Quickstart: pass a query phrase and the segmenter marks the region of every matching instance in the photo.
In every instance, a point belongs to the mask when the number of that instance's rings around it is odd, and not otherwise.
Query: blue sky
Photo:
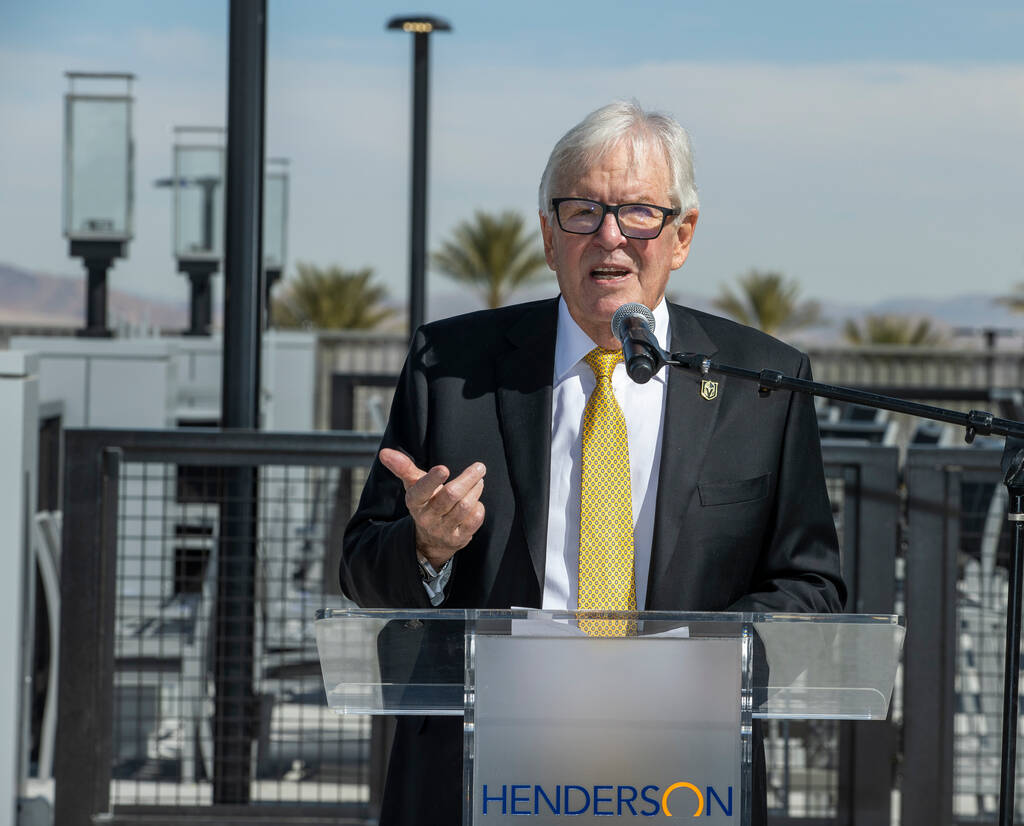
[[[675,114],[693,135],[702,211],[691,257],[669,286],[674,293],[711,296],[748,268],[778,269],[800,280],[809,297],[868,303],[896,296],[1004,292],[1024,277],[1024,57],[1024,5],[1007,2],[778,2],[542,2],[438,2],[427,9],[452,21],[454,32],[432,37],[432,105],[429,233],[433,247],[476,208],[535,211],[536,182],[554,140],[588,111],[614,98],[629,97]],[[170,255],[170,197],[151,182],[169,172],[173,125],[224,123],[227,16],[225,0],[38,0],[0,0],[0,121],[15,125],[0,136],[0,261],[54,273],[79,274],[60,234],[60,156],[63,74],[67,69],[135,72],[136,234],[130,256],[110,273],[113,287],[178,298],[187,291]],[[267,152],[292,159],[289,259],[374,267],[398,298],[406,288],[410,37],[383,30],[386,19],[409,8],[336,0],[269,0]],[[431,290],[452,290],[441,278],[432,278]]]
[[[1018,2],[984,2],[969,6],[963,3],[898,0],[751,2],[660,0],[628,9],[619,1],[490,3],[470,1],[429,3],[430,12],[450,19],[461,39],[473,41],[457,49],[456,56],[473,56],[475,46],[490,56],[556,65],[594,53],[595,44],[615,38],[636,57],[635,49],[644,48],[652,55],[721,60],[822,61],[878,59],[953,61],[1019,61],[1024,10]],[[43,0],[33,3],[3,0],[4,25],[0,38],[2,45],[48,40],[56,48],[90,30],[109,32],[114,39],[130,35],[140,27],[192,28],[213,33],[227,30],[224,4],[202,0],[171,2],[124,0]],[[386,36],[382,24],[390,15],[415,9],[336,0],[271,0],[268,10],[272,36],[282,49],[303,49],[308,40],[331,34],[369,42]]]

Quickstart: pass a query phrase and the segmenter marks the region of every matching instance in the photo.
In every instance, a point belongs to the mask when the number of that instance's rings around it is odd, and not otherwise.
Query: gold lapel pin
[[[707,379],[702,379],[701,384],[700,393],[702,398],[709,401],[713,400],[717,397],[719,386],[718,382]]]

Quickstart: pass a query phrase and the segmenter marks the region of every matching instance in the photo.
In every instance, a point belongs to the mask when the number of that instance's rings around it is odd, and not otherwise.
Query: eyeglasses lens
[[[586,200],[567,200],[558,204],[558,216],[561,227],[568,232],[587,234],[595,232],[598,228],[603,218],[602,206],[595,202]]]
[[[618,216],[619,226],[624,235],[640,239],[654,237],[659,234],[664,221],[664,217],[661,211],[645,205],[624,205],[619,209]]]

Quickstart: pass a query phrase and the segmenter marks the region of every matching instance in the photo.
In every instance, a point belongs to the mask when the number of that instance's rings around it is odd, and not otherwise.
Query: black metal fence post
[[[841,440],[824,440],[823,455],[828,480],[842,480],[842,508],[836,519],[841,530],[842,572],[848,587],[847,612],[889,614],[895,610],[895,560],[902,504],[898,491],[898,449],[880,445],[852,445]],[[892,721],[839,725],[837,823],[854,823],[860,826],[888,826],[891,822],[891,792],[898,745]],[[807,819],[791,817],[786,823],[807,823]]]
[[[901,823],[911,826],[915,823],[946,826],[952,823],[953,780],[953,732],[955,700],[957,545],[960,512],[949,509],[950,502],[959,502],[959,478],[946,472],[941,452],[910,448],[906,461],[905,476],[908,493],[907,515],[909,539],[906,562],[906,611],[908,632],[905,647],[903,771]]]
[[[119,451],[102,448],[101,441],[86,434],[69,435],[66,441],[61,572],[61,613],[58,717],[54,763],[55,790],[53,822],[68,826],[91,826],[93,814],[109,812],[112,759],[112,698],[114,687],[114,664],[117,518]],[[77,744],[77,748],[60,747],[64,744]]]
[[[1004,663],[1004,677],[1002,711],[1003,728],[1001,748],[999,826],[1012,826],[1015,810],[1016,767],[1019,696],[1021,621],[1022,592],[1024,584],[1024,489],[1022,483],[1021,452],[1017,452],[1009,463],[1005,479],[1009,502],[1008,515],[1013,537],[1009,563],[1007,622]],[[1007,448],[1012,449],[1009,439]]]
[[[852,500],[844,513],[842,544],[844,550],[843,571],[849,590],[846,610],[855,613],[889,614],[894,612],[896,567],[895,558],[898,540],[901,503],[898,491],[898,450],[894,447],[852,446],[833,443],[822,446],[827,469],[839,464],[843,471],[845,498]],[[848,822],[864,826],[889,826],[891,819],[891,793],[897,749],[896,733],[891,720],[883,722],[842,725],[840,735],[843,775],[840,779],[840,808],[848,811]]]

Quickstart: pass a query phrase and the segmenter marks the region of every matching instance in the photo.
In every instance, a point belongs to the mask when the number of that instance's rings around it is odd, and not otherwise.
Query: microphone
[[[627,303],[620,306],[613,315],[611,326],[613,334],[622,344],[623,357],[627,373],[635,383],[646,383],[665,362],[661,349],[653,333],[655,322],[653,315],[647,307],[639,303]]]

